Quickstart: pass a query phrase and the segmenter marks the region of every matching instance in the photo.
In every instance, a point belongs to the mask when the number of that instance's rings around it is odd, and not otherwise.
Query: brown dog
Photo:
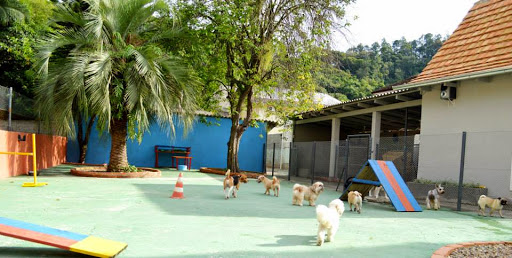
[[[308,187],[308,186],[297,184],[296,183],[293,187],[293,195],[292,204],[295,205],[303,206],[303,201],[305,200],[309,201],[309,205],[311,206],[315,206],[315,202],[319,195],[323,192],[324,188],[324,186],[322,182],[317,182],[312,185]]]
[[[354,211],[356,211],[359,213],[361,213],[362,203],[362,194],[357,191],[350,191],[348,194],[348,200],[350,211],[352,211],[352,205],[354,205]]]
[[[231,192],[232,192],[233,197],[236,198],[237,196],[237,192],[239,189],[241,181],[243,183],[248,183],[247,176],[243,174],[233,173],[233,175],[232,176],[229,168],[225,174],[226,176],[223,182],[225,197],[225,199],[228,199]]]
[[[493,212],[497,210],[499,211],[499,215],[503,218],[502,211],[503,205],[507,205],[507,200],[503,199],[504,198],[499,197],[495,199],[488,197],[484,195],[481,195],[478,201],[478,204],[480,208],[480,214],[485,217],[485,210],[486,206],[490,206],[489,216],[492,216]]]
[[[263,175],[260,175],[257,180],[260,184],[262,181],[266,190],[264,194],[270,195],[270,189],[272,189],[274,193],[274,196],[278,197],[279,195],[280,185],[280,181],[276,178],[278,177],[273,176],[273,180],[271,180],[267,178]]]

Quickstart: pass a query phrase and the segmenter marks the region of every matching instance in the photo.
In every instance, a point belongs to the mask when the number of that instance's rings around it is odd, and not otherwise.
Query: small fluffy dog
[[[279,195],[280,186],[280,182],[275,175],[274,177],[273,175],[273,179],[271,180],[267,178],[263,175],[261,175],[257,178],[257,182],[259,183],[263,182],[265,189],[266,189],[265,194],[270,195],[270,189],[272,189],[274,193],[274,196],[278,197]]]
[[[315,202],[319,195],[323,192],[324,188],[324,186],[322,182],[316,182],[312,185],[308,187],[308,186],[297,184],[296,183],[293,187],[293,195],[292,204],[295,205],[303,206],[303,203],[304,199],[308,201],[310,206],[315,206]]]
[[[369,191],[369,197],[378,198],[379,198],[380,194],[380,192],[383,188],[382,184],[381,186],[373,186]],[[389,197],[388,197],[386,192],[384,190],[384,195],[385,199],[389,200]]]
[[[317,245],[320,246],[323,244],[325,235],[327,232],[327,236],[325,240],[327,242],[333,241],[333,239],[339,227],[339,220],[342,215],[344,211],[344,203],[339,199],[335,199],[329,203],[329,208],[324,205],[318,205],[316,209],[317,219],[319,223],[317,235]]]
[[[362,195],[360,192],[356,191],[350,191],[348,194],[348,200],[350,211],[352,211],[352,205],[354,205],[354,211],[356,211],[359,213],[361,213],[362,203]]]
[[[236,198],[237,196],[237,190],[238,192],[240,186],[240,182],[246,183],[248,182],[247,177],[247,176],[243,174],[235,174],[231,175],[229,168],[225,174],[226,176],[223,182],[225,197],[225,199],[228,199],[231,192],[232,192],[233,197]]]
[[[440,195],[444,194],[444,187],[442,187],[440,183],[439,185],[436,184],[434,189],[428,191],[428,194],[426,199],[427,209],[431,209],[431,206],[433,206],[433,209],[436,210],[440,209]]]
[[[485,210],[486,206],[489,206],[490,210],[489,212],[489,216],[492,216],[493,212],[497,210],[499,211],[499,215],[503,218],[502,211],[503,205],[507,205],[507,200],[500,197],[499,197],[495,199],[488,197],[484,195],[479,196],[478,205],[480,208],[480,213],[479,215],[485,216]]]

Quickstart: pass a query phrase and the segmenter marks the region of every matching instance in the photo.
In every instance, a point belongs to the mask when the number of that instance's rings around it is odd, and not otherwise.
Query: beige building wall
[[[422,114],[418,178],[422,178],[434,180],[447,180],[458,181],[460,164],[462,132],[466,131],[467,135],[464,182],[481,183],[489,188],[489,195],[511,197],[512,189],[511,171],[512,153],[512,102],[512,75],[502,75],[493,77],[489,80],[481,80],[475,79],[459,82],[457,86],[457,95],[455,101],[440,100],[440,86],[436,86],[424,93],[422,103]]]

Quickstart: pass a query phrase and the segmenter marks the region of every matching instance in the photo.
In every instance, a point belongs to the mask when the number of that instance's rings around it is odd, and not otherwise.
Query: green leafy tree
[[[43,35],[51,30],[48,23],[49,15],[52,13],[53,3],[42,0],[30,0],[14,1],[0,1],[0,5],[7,3],[13,4],[23,11],[24,18],[16,22],[9,22],[4,26],[0,26],[0,84],[7,87],[13,87],[14,90],[32,98],[35,85],[33,72],[30,69],[34,61],[34,47],[36,43]],[[5,12],[2,6],[0,8],[0,15]]]
[[[165,2],[148,0],[84,0],[88,6],[79,20],[73,15],[74,11],[64,6],[58,9],[60,17],[69,17],[67,22],[73,24],[49,36],[42,44],[38,52],[37,70],[41,77],[41,83],[37,90],[37,102],[44,120],[52,123],[58,132],[73,133],[75,120],[73,110],[78,110],[84,114],[95,115],[100,131],[109,131],[111,138],[111,150],[108,171],[120,171],[128,166],[126,147],[127,137],[141,141],[143,133],[148,130],[151,123],[156,122],[163,128],[170,129],[170,133],[174,134],[174,125],[180,120],[186,130],[191,126],[195,109],[193,85],[195,80],[191,72],[176,59],[164,52],[158,43],[174,33],[153,30],[158,22],[159,13],[168,13],[168,8]]]
[[[369,46],[361,45],[351,48],[344,52],[336,51],[330,51],[329,54],[322,58],[321,69],[315,73],[315,79],[320,86],[328,93],[342,100],[346,98],[351,99],[363,97],[370,95],[372,91],[381,87],[402,81],[419,74],[426,65],[441,46],[443,42],[443,38],[439,35],[425,34],[416,40],[408,41],[404,38],[393,41],[391,45],[384,39],[380,44],[376,42]]]
[[[189,27],[197,34],[198,42],[203,42],[205,46],[197,49],[200,53],[198,66],[204,66],[205,81],[210,84],[212,89],[221,89],[223,96],[229,104],[229,112],[231,119],[230,137],[228,143],[227,167],[233,171],[239,171],[238,154],[241,137],[248,127],[253,123],[254,99],[263,93],[270,94],[277,92],[276,88],[284,85],[279,82],[291,81],[288,75],[277,77],[277,72],[286,73],[282,62],[297,61],[310,66],[313,58],[310,53],[312,46],[326,46],[328,42],[327,37],[331,32],[333,27],[345,16],[344,8],[351,0],[245,0],[235,1],[213,0],[180,0],[178,7]],[[304,86],[303,94],[311,96],[315,87],[310,83],[301,83],[287,84],[294,86],[293,90],[285,91],[292,98],[300,85]],[[304,73],[290,75],[298,80],[313,82],[308,70],[304,69]]]

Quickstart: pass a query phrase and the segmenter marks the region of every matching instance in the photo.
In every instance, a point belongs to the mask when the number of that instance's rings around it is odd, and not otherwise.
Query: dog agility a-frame
[[[0,217],[0,235],[11,237],[55,247],[91,256],[108,258],[110,257],[114,257],[127,247],[126,243],[71,232],[25,222],[6,218],[4,217]]]
[[[382,185],[383,187],[397,211],[414,212],[418,212],[422,210],[399,173],[392,161],[372,160],[368,160],[357,174],[352,180],[352,181],[339,198],[343,200],[347,200],[349,191],[357,191],[361,193],[365,196],[367,195],[372,187]]]

